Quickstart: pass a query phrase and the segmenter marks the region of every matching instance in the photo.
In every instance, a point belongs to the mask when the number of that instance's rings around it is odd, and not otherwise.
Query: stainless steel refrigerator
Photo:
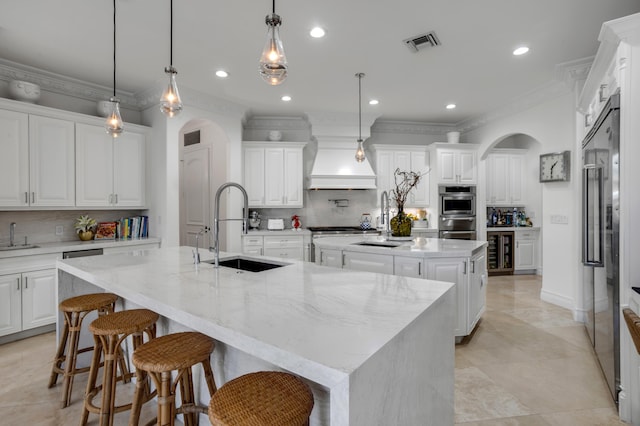
[[[617,404],[620,385],[619,281],[619,124],[620,120],[619,107],[619,93],[615,93],[607,103],[583,142],[582,158],[583,162],[582,179],[583,228],[582,247],[584,305],[587,312],[585,324],[613,398]]]

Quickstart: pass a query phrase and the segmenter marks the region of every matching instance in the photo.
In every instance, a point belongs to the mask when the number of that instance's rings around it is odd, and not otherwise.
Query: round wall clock
[[[543,182],[566,181],[570,181],[570,151],[565,151],[563,152],[549,153],[540,155],[540,174],[539,181]]]

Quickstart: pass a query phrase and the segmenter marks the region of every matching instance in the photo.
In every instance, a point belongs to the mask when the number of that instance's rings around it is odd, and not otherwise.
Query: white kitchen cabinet
[[[419,278],[425,278],[424,263],[424,258],[409,257],[399,256],[394,256],[394,275],[404,276],[408,277]]]
[[[536,230],[516,230],[515,233],[514,272],[518,273],[519,272],[529,271],[534,273],[537,269],[537,241],[539,232]]]
[[[437,144],[436,150],[437,156],[437,184],[452,185],[460,184],[465,185],[473,185],[477,184],[477,155],[475,147],[466,147],[462,144],[455,147],[439,147],[444,144]]]
[[[0,202],[1,207],[66,207],[75,205],[74,142],[74,123],[71,121],[34,115],[6,110],[0,110]]]
[[[293,259],[294,260],[304,260],[304,251],[303,236],[298,236],[285,235],[281,236],[264,236],[264,255],[268,256]]]
[[[346,269],[369,272],[392,274],[394,273],[394,265],[393,256],[378,254],[345,251],[343,254],[343,267]]]
[[[242,236],[242,250],[243,254],[254,255],[263,255],[263,236],[251,236],[244,234]]]
[[[343,259],[341,250],[331,249],[321,249],[316,252],[316,262],[323,266],[326,266],[338,268],[343,268]]]
[[[76,203],[77,207],[145,207],[145,135],[140,133],[128,131],[115,138],[107,134],[103,127],[77,123],[76,128],[76,186],[77,190]]]
[[[456,302],[456,322],[454,332],[454,336],[464,336],[470,333],[467,329],[468,307],[467,301],[468,291],[467,259],[459,258],[438,258],[427,260],[427,279],[450,282],[455,284],[453,290],[455,294],[454,298]]]
[[[475,326],[484,312],[486,304],[486,293],[487,271],[486,256],[485,251],[481,251],[472,257],[470,261],[469,292],[469,311],[468,318],[469,322],[467,328],[470,332]]]
[[[524,171],[525,157],[524,153],[515,150],[505,151],[501,150],[498,152],[490,153],[487,158],[487,182],[486,201],[488,205],[503,206],[511,206],[524,205],[525,201],[523,198],[525,192],[523,187],[524,183]]]
[[[56,292],[56,268],[43,270],[4,275],[0,276],[0,323],[0,336],[11,334],[38,327],[55,323],[57,315]]]
[[[416,187],[412,189],[407,200],[406,207],[425,207],[429,206],[430,200],[430,154],[424,147],[416,146],[374,145],[372,147],[376,154],[376,171],[378,194],[378,200],[383,191],[389,192],[396,187],[394,173],[397,168],[403,171],[411,171],[419,173],[422,175],[420,182]]]
[[[244,186],[247,191],[250,207],[280,207],[299,208],[303,207],[303,150],[306,143],[292,142],[243,142]]]

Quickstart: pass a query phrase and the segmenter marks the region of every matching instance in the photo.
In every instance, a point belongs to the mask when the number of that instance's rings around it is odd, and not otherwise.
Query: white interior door
[[[196,234],[206,226],[211,228],[210,219],[210,154],[209,147],[200,147],[184,151],[182,164],[180,186],[181,184],[181,215],[180,244],[196,247]],[[201,248],[208,247],[208,238],[202,237],[199,244]]]

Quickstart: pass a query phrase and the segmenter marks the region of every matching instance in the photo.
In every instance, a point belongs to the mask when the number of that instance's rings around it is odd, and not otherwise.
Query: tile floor
[[[455,417],[456,425],[473,426],[489,425],[520,426],[575,425],[585,426],[624,425],[619,420],[582,325],[573,321],[569,311],[540,301],[539,296],[541,284],[540,278],[535,276],[509,276],[505,277],[491,277],[488,284],[487,311],[471,339],[456,346],[456,398]],[[60,386],[47,390],[51,358],[55,350],[55,335],[50,333],[21,341],[0,346],[0,425],[74,425],[79,423],[82,393],[86,382],[85,375],[78,377],[74,389],[72,406],[59,410]],[[116,425],[127,425],[128,411],[117,415]],[[147,417],[153,417],[153,407],[148,404]],[[90,424],[97,424],[97,416],[90,415]]]

